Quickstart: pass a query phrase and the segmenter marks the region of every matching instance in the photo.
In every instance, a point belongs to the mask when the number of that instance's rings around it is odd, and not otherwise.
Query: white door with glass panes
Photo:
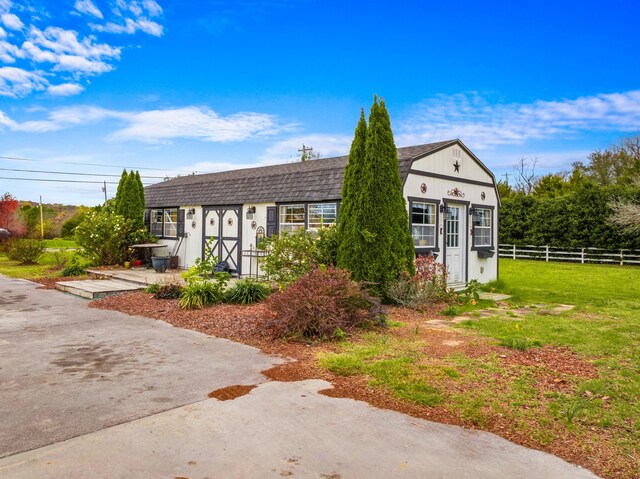
[[[465,238],[466,227],[465,220],[466,218],[464,205],[448,204],[448,214],[444,221],[445,227],[445,236],[446,258],[445,258],[448,274],[448,282],[451,283],[465,282],[465,273],[466,251]]]

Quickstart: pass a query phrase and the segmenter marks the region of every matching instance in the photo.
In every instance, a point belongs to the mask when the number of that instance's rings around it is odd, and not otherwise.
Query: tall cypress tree
[[[375,97],[371,108],[368,127],[366,132],[365,153],[358,181],[352,183],[345,180],[344,188],[349,189],[353,183],[357,189],[353,192],[345,192],[348,199],[352,204],[349,214],[356,223],[352,232],[348,221],[345,227],[345,237],[339,240],[345,254],[352,254],[353,258],[349,260],[343,259],[342,265],[351,267],[354,279],[377,283],[381,292],[385,291],[387,285],[405,271],[413,272],[414,249],[409,230],[408,216],[399,171],[397,153],[386,105]],[[343,246],[344,241],[354,241],[352,246]]]
[[[364,111],[362,108],[359,121],[355,130],[354,138],[352,143],[346,168],[342,188],[342,200],[340,206],[338,224],[338,236],[339,242],[337,258],[337,265],[351,272],[354,279],[362,280],[365,275],[362,262],[358,259],[362,256],[361,225],[361,220],[364,212],[361,203],[361,187],[363,171],[363,165],[365,158],[365,151],[367,127]]]
[[[127,169],[123,169],[121,177],[119,181],[116,193],[114,200],[114,212],[117,214],[121,214],[123,191],[124,186],[128,177]]]
[[[134,222],[136,229],[144,228],[144,215],[145,205],[144,190],[138,170],[133,177],[132,186],[136,196],[135,201],[135,206],[132,210],[132,219]]]

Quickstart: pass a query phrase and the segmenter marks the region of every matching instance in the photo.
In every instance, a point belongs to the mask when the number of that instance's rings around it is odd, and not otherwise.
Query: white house
[[[331,158],[199,175],[180,177],[145,188],[147,212],[145,219],[150,229],[178,258],[180,267],[190,267],[198,257],[203,257],[208,238],[215,237],[212,253],[228,263],[236,273],[243,276],[257,274],[256,242],[263,236],[301,228],[312,229],[337,222],[344,171],[348,157]],[[417,255],[432,253],[448,267],[450,283],[455,286],[474,279],[484,283],[498,278],[498,258],[497,251],[499,199],[494,174],[458,139],[397,149],[401,177],[410,220],[410,227]]]

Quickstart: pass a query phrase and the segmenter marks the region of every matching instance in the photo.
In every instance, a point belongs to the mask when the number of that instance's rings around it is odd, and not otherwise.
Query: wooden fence
[[[606,263],[623,265],[625,264],[640,265],[640,251],[626,249],[612,250],[597,248],[564,248],[547,246],[499,244],[499,257],[515,259],[526,259],[548,261],[557,261],[587,263]]]

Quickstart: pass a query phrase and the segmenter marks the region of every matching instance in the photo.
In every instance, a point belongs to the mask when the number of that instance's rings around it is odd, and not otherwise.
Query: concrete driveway
[[[390,411],[379,410],[359,401],[330,398],[317,393],[331,385],[318,380],[289,383],[267,382],[259,372],[281,362],[250,347],[172,327],[160,321],[86,308],[88,302],[53,291],[37,289],[35,284],[0,277],[0,478],[267,478],[271,477],[348,478],[596,478],[593,474],[547,454],[520,447],[494,435],[420,420]],[[259,385],[248,394],[233,400],[220,401],[206,397],[212,390],[235,384]]]

